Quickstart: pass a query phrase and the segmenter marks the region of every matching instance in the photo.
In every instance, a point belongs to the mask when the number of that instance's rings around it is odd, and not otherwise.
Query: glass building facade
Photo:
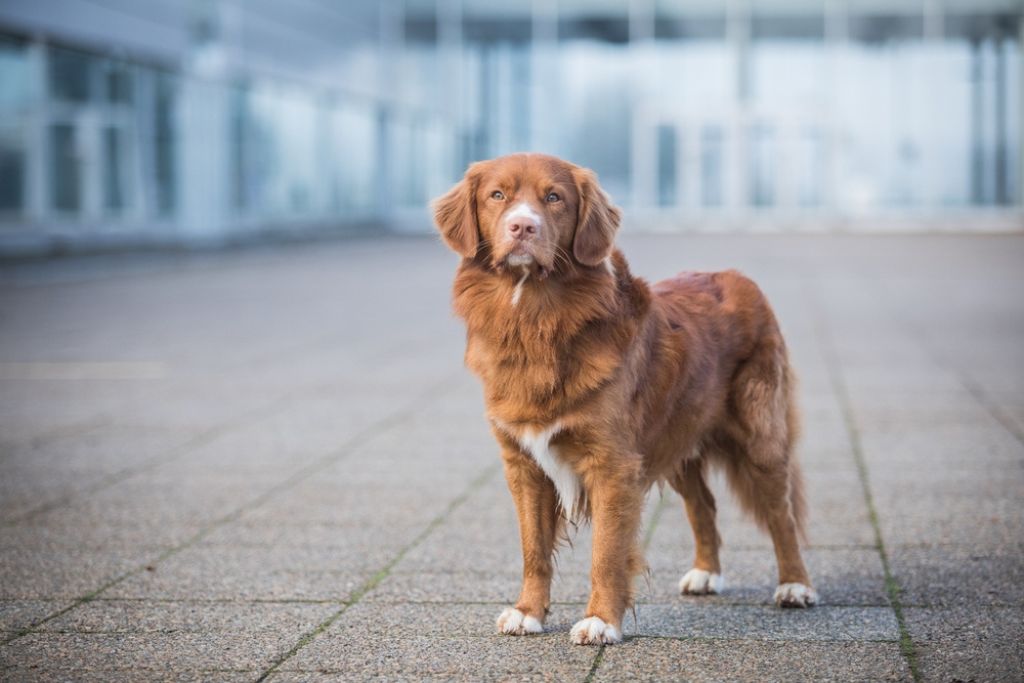
[[[370,2],[238,0],[52,0],[0,4],[0,252],[126,243],[218,243],[271,232],[291,235],[324,230],[430,230],[426,201],[445,190],[471,161],[523,149],[550,152],[595,169],[616,201],[628,210],[627,230],[768,229],[1022,229],[1024,142],[1022,138],[1024,8],[1019,0],[624,0],[494,3],[483,0],[417,0]]]

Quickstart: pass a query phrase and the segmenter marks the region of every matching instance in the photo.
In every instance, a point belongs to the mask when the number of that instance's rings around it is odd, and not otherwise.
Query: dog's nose
[[[518,217],[508,224],[508,231],[515,237],[520,238],[525,238],[526,236],[536,234],[537,230],[536,223],[528,219],[522,217]]]

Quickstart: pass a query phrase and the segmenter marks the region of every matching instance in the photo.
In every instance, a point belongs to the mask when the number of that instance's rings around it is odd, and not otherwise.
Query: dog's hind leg
[[[695,545],[695,556],[693,567],[683,575],[679,583],[679,591],[683,594],[716,594],[721,592],[724,586],[719,560],[720,537],[715,523],[716,507],[714,498],[705,481],[706,460],[702,459],[685,461],[670,480],[670,484],[683,498],[687,515],[692,529]]]
[[[793,398],[794,380],[789,369],[784,347],[769,345],[758,349],[737,375],[733,386],[738,423],[733,431],[731,452],[723,459],[729,482],[741,504],[771,536],[778,564],[779,584],[774,597],[777,604],[783,607],[807,607],[817,603],[818,597],[812,586],[800,553],[799,540],[804,534],[805,503],[801,471],[794,451],[798,428],[798,419]]]

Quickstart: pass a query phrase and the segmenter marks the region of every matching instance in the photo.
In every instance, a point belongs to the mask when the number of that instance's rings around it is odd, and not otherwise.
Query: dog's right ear
[[[435,200],[432,204],[434,212],[434,222],[442,237],[449,247],[467,259],[476,256],[480,241],[475,198],[480,177],[471,166],[463,179],[444,195]]]

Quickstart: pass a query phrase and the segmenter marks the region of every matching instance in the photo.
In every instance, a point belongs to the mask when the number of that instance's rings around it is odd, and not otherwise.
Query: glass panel
[[[0,35],[0,85],[0,111],[22,110],[28,107],[30,97],[29,65],[26,44],[22,41]]]
[[[855,39],[846,46],[832,84],[843,154],[837,189],[841,206],[858,210],[870,210],[877,207],[922,205],[927,181],[923,156],[928,147],[927,136],[934,120],[948,117],[953,121],[961,115],[954,103],[935,109],[929,102],[936,54],[920,40],[921,26],[912,18],[888,24],[875,17],[851,17],[850,32]]]
[[[629,196],[629,164],[631,157],[632,104],[625,94],[630,92],[632,71],[626,47],[588,41],[574,41],[561,46],[561,88],[559,94],[559,119],[567,123],[565,136],[560,136],[559,147],[555,153],[597,172],[603,187],[616,201]]]
[[[60,48],[51,48],[48,61],[49,67],[49,84],[51,95],[58,100],[73,102],[85,102],[89,100],[92,92],[92,84],[93,74],[96,64],[96,58],[86,54]]]
[[[660,125],[657,131],[658,181],[658,206],[674,206],[677,201],[676,193],[677,181],[677,136],[675,126]]]
[[[24,209],[26,158],[23,140],[24,136],[23,131],[20,127],[0,127],[0,213],[19,212]]]
[[[333,207],[339,211],[355,211],[366,212],[374,208],[376,201],[376,180],[378,172],[378,160],[376,147],[377,135],[377,115],[373,109],[346,105],[334,108],[330,116],[330,123],[332,151],[329,157],[329,164],[332,169],[333,185],[331,190]]]
[[[750,203],[755,206],[772,206],[775,202],[775,182],[773,170],[775,163],[775,154],[776,138],[772,129],[766,126],[759,125],[750,128],[750,157],[751,161],[750,176],[751,189],[750,194]]]
[[[232,92],[231,97],[229,162],[231,167],[231,198],[232,206],[237,210],[244,212],[249,202],[247,187],[248,180],[247,176],[246,151],[249,132],[248,128],[251,124],[247,106],[248,92],[243,88],[237,88]]]
[[[0,213],[17,214],[25,209],[26,175],[26,115],[31,101],[28,56],[26,42],[0,35]]]
[[[177,193],[177,184],[175,172],[175,145],[176,139],[173,121],[176,92],[176,80],[170,75],[161,73],[156,75],[155,84],[153,157],[154,161],[155,200],[157,213],[161,216],[168,216],[174,211]]]
[[[413,134],[411,125],[405,120],[391,115],[389,119],[389,126],[388,133],[390,137],[389,143],[391,152],[391,181],[393,185],[392,190],[389,194],[389,201],[398,206],[408,206],[414,203],[412,174],[413,156]]]
[[[53,209],[76,213],[81,207],[81,176],[80,161],[77,148],[77,132],[74,126],[69,124],[56,124],[50,126],[50,173],[52,193],[51,197]]]
[[[112,62],[106,68],[106,93],[107,101],[113,104],[131,104],[133,100],[133,74],[131,69],[127,64]]]
[[[800,206],[808,207],[821,205],[823,201],[823,179],[825,172],[824,165],[824,142],[818,129],[803,130],[797,139],[794,159],[797,182],[797,201]]]
[[[706,126],[701,133],[701,157],[700,161],[701,175],[701,204],[706,207],[715,207],[723,205],[723,168],[724,146],[722,129],[718,126]]]
[[[307,215],[320,207],[320,193],[318,133],[320,129],[319,109],[315,100],[297,89],[268,84],[261,84],[238,94],[234,103],[231,160],[233,171],[233,202],[237,208],[273,216]]]
[[[112,211],[118,211],[124,208],[125,202],[124,173],[123,164],[125,137],[122,131],[114,127],[108,127],[103,132],[104,202],[105,208]]]

